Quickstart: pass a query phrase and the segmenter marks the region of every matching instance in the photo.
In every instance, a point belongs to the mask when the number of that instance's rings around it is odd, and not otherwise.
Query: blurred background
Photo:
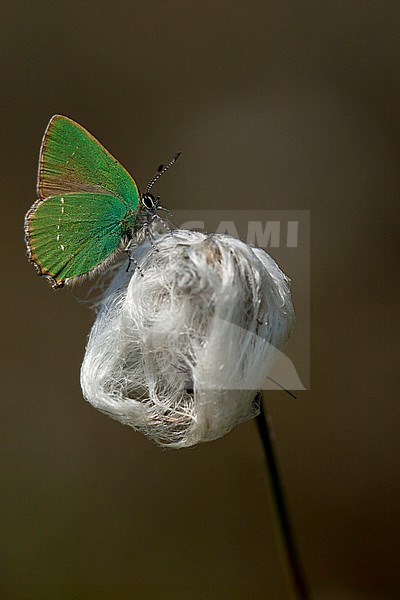
[[[67,114],[90,129],[144,185],[159,164],[183,149],[182,159],[156,188],[170,208],[311,210],[311,391],[298,392],[297,402],[282,392],[268,392],[266,399],[273,421],[276,443],[296,536],[314,599],[399,599],[398,392],[392,375],[398,343],[398,248],[400,125],[400,5],[394,1],[188,1],[38,2],[2,1],[0,9],[2,260],[1,409],[0,596],[7,599],[248,599],[286,600],[289,596],[274,536],[262,451],[254,422],[247,422],[223,439],[190,450],[162,451],[139,434],[101,415],[82,399],[78,373],[94,315],[84,301],[85,289],[53,291],[26,260],[23,238],[23,215],[35,199],[37,159],[41,137],[51,114]],[[292,339],[301,354],[301,339]]]

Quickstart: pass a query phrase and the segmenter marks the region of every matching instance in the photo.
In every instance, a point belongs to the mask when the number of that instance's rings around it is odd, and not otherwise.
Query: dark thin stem
[[[280,389],[284,391],[290,396],[294,399],[297,400],[297,397],[289,390],[288,390],[277,381],[272,378],[268,376],[266,377],[280,388]]]
[[[309,600],[310,597],[296,547],[287,509],[280,477],[268,423],[268,418],[264,410],[262,399],[262,392],[258,392],[257,397],[260,401],[260,412],[256,420],[266,459],[268,475],[270,484],[273,503],[276,514],[276,523],[287,569],[288,576],[292,585],[294,597],[299,600]]]

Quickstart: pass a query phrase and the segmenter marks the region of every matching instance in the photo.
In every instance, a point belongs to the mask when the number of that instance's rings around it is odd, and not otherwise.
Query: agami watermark
[[[292,296],[296,315],[296,327],[292,335],[284,355],[280,356],[271,377],[288,389],[292,390],[309,388],[310,384],[310,212],[306,210],[253,210],[215,210],[189,211],[173,210],[172,221],[181,228],[211,233],[228,234],[247,243],[265,250],[277,263],[291,281]],[[279,389],[279,385],[275,385],[269,380],[264,388]]]

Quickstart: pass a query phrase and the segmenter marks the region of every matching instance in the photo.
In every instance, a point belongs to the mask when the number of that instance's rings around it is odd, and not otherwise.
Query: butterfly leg
[[[128,255],[128,264],[126,270],[127,273],[130,269],[131,264],[132,262],[135,266],[135,267],[141,276],[143,277],[143,271],[139,264],[137,260],[133,257],[131,248],[133,245],[133,239],[131,238],[128,243],[125,249],[125,251]]]
[[[154,215],[155,220],[156,219],[161,223],[171,236],[172,234],[173,236],[173,230],[178,228],[170,219],[166,218],[162,218],[158,215]]]
[[[143,271],[138,262],[130,253],[128,256],[128,264],[126,270],[127,273],[130,269],[131,262],[132,263],[134,264],[136,269],[143,278],[144,274]]]
[[[156,216],[155,214],[152,218],[143,225],[143,233],[145,238],[150,244],[153,250],[154,251],[159,252],[159,249],[156,247],[155,242],[155,238],[153,233],[151,229],[151,226]]]

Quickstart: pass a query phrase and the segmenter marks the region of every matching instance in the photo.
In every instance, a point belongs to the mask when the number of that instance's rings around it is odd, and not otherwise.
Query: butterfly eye
[[[142,199],[142,203],[144,207],[148,210],[154,210],[156,207],[156,202],[154,196],[148,193],[143,195]]]

